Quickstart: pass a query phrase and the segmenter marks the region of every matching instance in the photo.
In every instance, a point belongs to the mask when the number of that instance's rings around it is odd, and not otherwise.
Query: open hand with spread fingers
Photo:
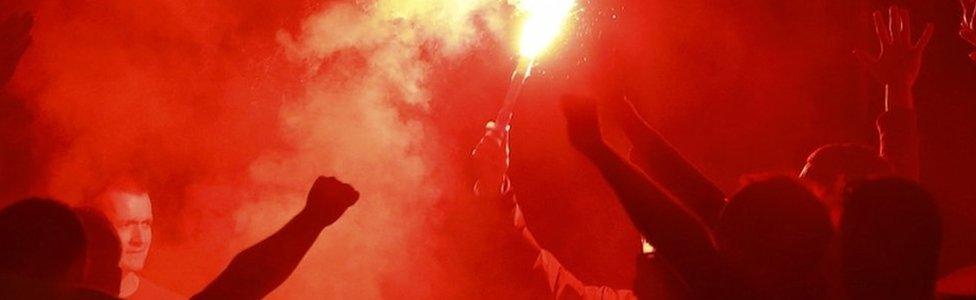
[[[895,6],[890,6],[886,20],[884,13],[880,11],[874,12],[873,17],[875,30],[880,42],[880,53],[876,55],[869,54],[862,50],[856,50],[855,54],[861,63],[867,67],[872,73],[876,77],[885,84],[902,87],[912,87],[917,79],[921,66],[924,51],[934,32],[934,27],[933,23],[928,23],[918,40],[913,42],[912,29],[909,11]]]
[[[963,16],[961,25],[960,36],[974,46],[976,46],[976,0],[960,0],[963,8]],[[976,51],[969,54],[970,58],[976,61]]]

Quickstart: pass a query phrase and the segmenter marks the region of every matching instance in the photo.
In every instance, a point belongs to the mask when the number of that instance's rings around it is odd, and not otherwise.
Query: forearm
[[[658,188],[640,172],[604,145],[586,153],[588,158],[597,165],[603,176],[613,189],[635,226],[686,281],[691,289],[704,295],[716,296],[726,291],[724,284],[724,269],[706,228],[696,217]]]
[[[487,195],[482,200],[500,204],[497,211],[501,219],[506,223],[501,225],[509,228],[506,239],[511,241],[514,246],[509,248],[509,260],[524,264],[524,269],[529,271],[528,275],[529,283],[533,290],[544,292],[545,297],[553,299],[636,299],[631,290],[617,290],[603,286],[588,286],[575,277],[572,273],[563,266],[554,255],[541,247],[527,226],[524,216],[512,191],[508,190],[504,195]]]
[[[910,84],[900,83],[895,84],[885,84],[885,110],[890,111],[900,109],[914,110],[914,94]]]
[[[900,85],[888,85],[886,96],[886,111],[878,118],[877,125],[880,142],[880,156],[891,164],[896,174],[911,179],[917,180],[919,169],[919,139],[913,93],[911,89]]]
[[[689,162],[659,133],[645,124],[638,124],[641,126],[626,131],[634,147],[631,153],[631,161],[653,180],[667,190],[675,197],[693,211],[710,227],[714,227],[724,206],[726,197],[722,191]]]
[[[709,235],[705,229],[694,215],[689,212],[680,204],[674,201],[665,193],[639,171],[610,149],[604,145],[598,149],[587,154],[588,158],[597,166],[605,180],[609,183],[637,229],[656,246],[662,242],[668,245],[680,246],[711,247]],[[672,241],[682,241],[682,243],[670,243]],[[685,241],[693,241],[696,243],[683,243]]]
[[[594,286],[588,285],[578,279],[572,272],[565,268],[553,254],[541,247],[526,226],[522,214],[516,205],[515,210],[515,228],[521,235],[524,241],[523,245],[537,256],[532,267],[533,277],[547,284],[547,291],[553,299],[632,299],[636,298],[631,290],[618,290],[605,286]]]
[[[311,214],[303,210],[283,227],[271,236],[239,253],[222,273],[202,291],[193,297],[193,299],[261,299],[274,290],[288,278],[305,255],[325,226]]]

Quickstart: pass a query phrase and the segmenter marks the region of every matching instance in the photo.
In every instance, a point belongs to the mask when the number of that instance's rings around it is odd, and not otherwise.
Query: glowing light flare
[[[520,40],[520,54],[523,60],[533,61],[544,52],[562,32],[566,22],[576,5],[575,0],[521,0],[516,3],[516,7],[526,18],[522,26],[522,30]]]
[[[561,33],[576,4],[575,0],[512,0],[520,13],[524,15],[525,20],[522,25],[520,43],[520,58],[517,66],[512,75],[509,89],[502,106],[495,120],[498,128],[506,128],[512,120],[514,108],[523,85],[531,74],[533,66],[539,56],[545,52]]]

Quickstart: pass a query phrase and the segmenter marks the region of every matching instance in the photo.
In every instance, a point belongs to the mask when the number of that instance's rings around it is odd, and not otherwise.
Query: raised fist
[[[26,13],[22,14],[16,14],[0,21],[0,87],[4,86],[11,78],[21,57],[26,50],[30,42],[30,32],[33,25],[33,15]]]
[[[338,180],[334,177],[318,177],[309,192],[305,208],[306,212],[311,214],[327,226],[332,224],[340,218],[349,207],[356,203],[359,198],[359,192],[349,185]]]
[[[573,96],[564,96],[561,101],[563,111],[566,118],[568,135],[572,146],[586,155],[601,147],[605,146],[600,129],[599,119],[597,113],[597,108],[596,101],[591,99]]]

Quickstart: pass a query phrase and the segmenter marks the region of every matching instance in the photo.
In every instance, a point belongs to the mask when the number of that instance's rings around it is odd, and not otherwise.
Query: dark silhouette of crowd
[[[119,294],[122,275],[119,263],[122,256],[120,241],[115,228],[106,216],[98,210],[90,208],[72,208],[58,200],[34,198],[19,201],[0,210],[0,256],[0,299],[116,299]],[[304,209],[279,230],[264,240],[240,252],[221,273],[202,290],[195,294],[191,299],[260,299],[267,295],[289,277],[323,229],[338,220],[344,212],[359,199],[358,191],[334,178],[319,177],[314,183],[308,195]]]
[[[875,55],[858,50],[855,55],[886,87],[885,111],[877,120],[880,148],[854,144],[827,144],[811,154],[796,176],[771,174],[755,175],[734,194],[726,195],[639,115],[632,102],[641,101],[625,90],[604,100],[566,95],[561,102],[571,145],[597,168],[636,228],[675,278],[673,299],[935,299],[942,226],[935,198],[918,183],[918,139],[913,90],[933,28],[931,24],[914,37],[908,11],[894,6],[873,16],[881,51]],[[138,188],[109,189],[83,207],[72,207],[56,199],[32,198],[18,201],[0,210],[0,299],[117,299],[147,292],[154,287],[138,274],[151,241],[151,206],[147,195]],[[355,188],[334,178],[319,177],[312,185],[303,210],[271,236],[237,254],[221,273],[190,299],[260,299],[272,292],[290,276],[324,228],[336,222],[360,197]],[[473,153],[478,179],[474,191],[479,200],[497,202],[499,218],[512,218],[511,236],[521,241],[519,251],[534,264],[524,266],[555,299],[661,299],[659,291],[643,288],[639,282],[627,290],[585,284],[568,270],[533,237],[520,210],[508,172],[510,127],[499,128],[491,121]],[[9,80],[19,58],[28,46],[32,16],[19,14],[2,22],[0,57],[0,86]],[[976,47],[976,2],[963,0],[964,15],[960,35]],[[633,147],[622,152],[606,142],[601,129],[607,122],[620,125]],[[601,105],[609,114],[598,114]]]
[[[511,180],[506,175],[508,163],[508,135],[511,128],[497,128],[489,122],[485,135],[473,154],[481,171],[474,192],[488,201],[500,201],[506,204],[503,215],[515,218],[513,236],[524,240],[524,254],[537,257],[535,265],[527,266],[554,299],[930,299],[955,297],[970,298],[976,294],[937,293],[937,271],[942,235],[942,221],[935,199],[918,182],[918,138],[913,88],[921,67],[924,51],[935,30],[931,23],[915,38],[908,10],[893,6],[886,11],[874,12],[873,19],[881,50],[877,55],[855,50],[856,58],[886,87],[885,110],[878,118],[879,149],[857,144],[830,144],[815,150],[797,176],[775,175],[755,175],[733,195],[725,195],[636,112],[631,103],[640,101],[625,89],[604,100],[565,95],[562,102],[570,144],[598,168],[635,226],[676,277],[678,293],[649,290],[637,283],[631,291],[589,285],[577,279],[531,236],[517,202]],[[623,130],[632,145],[631,149],[615,149],[602,137],[602,123],[612,123]],[[962,0],[965,14],[960,35],[976,46],[976,3]]]

